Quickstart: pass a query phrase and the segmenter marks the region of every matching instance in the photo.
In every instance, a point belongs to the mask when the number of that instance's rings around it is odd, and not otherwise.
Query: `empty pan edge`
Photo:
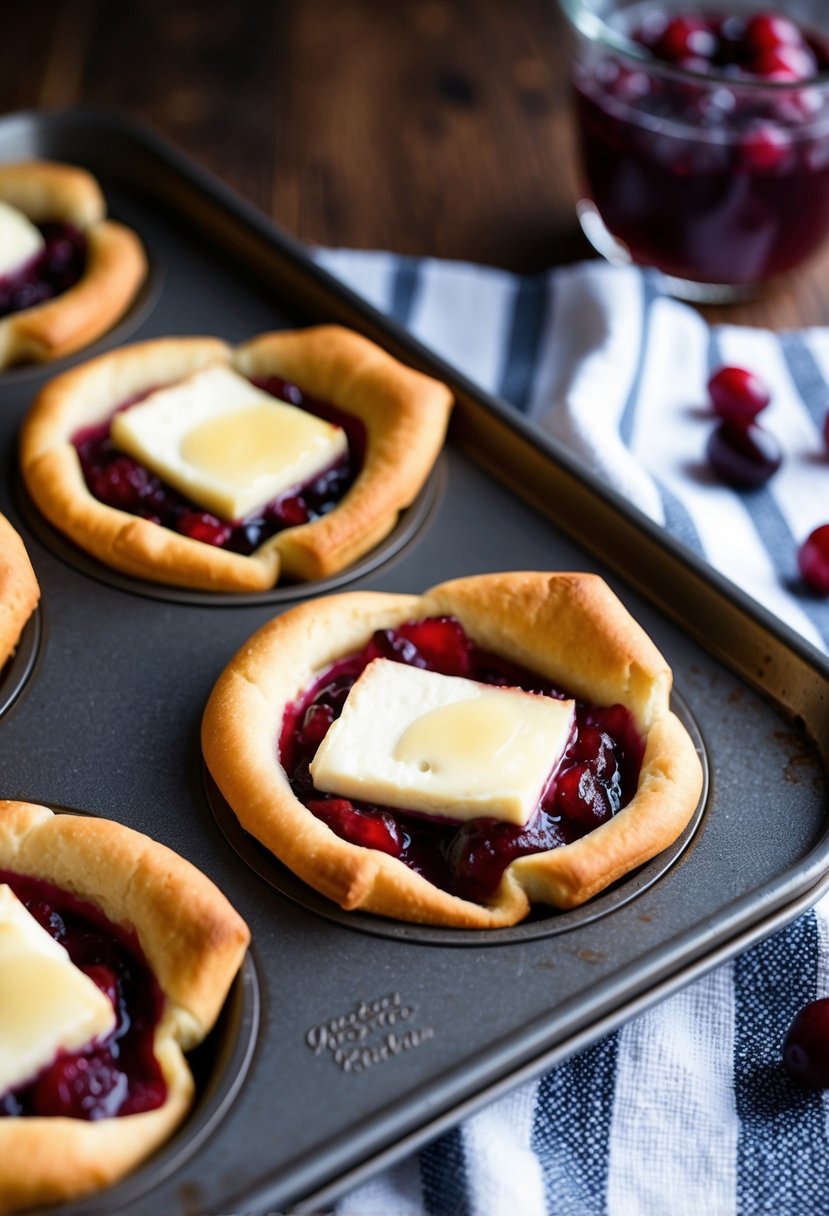
[[[243,829],[206,768],[202,765],[206,800],[222,833],[243,861],[279,893],[311,912],[350,930],[412,943],[451,946],[501,945],[553,936],[578,928],[615,911],[649,888],[667,873],[692,841],[703,819],[709,789],[709,763],[701,732],[684,699],[674,692],[672,696],[672,707],[691,737],[702,764],[703,784],[699,801],[690,822],[674,843],[652,860],[578,908],[566,911],[532,912],[530,918],[514,926],[489,930],[467,930],[401,922],[365,913],[345,911],[303,882],[279,862],[274,855]]]
[[[38,605],[23,628],[17,645],[11,657],[0,672],[0,717],[9,710],[22,691],[33,671],[40,648],[43,632],[41,610]]]

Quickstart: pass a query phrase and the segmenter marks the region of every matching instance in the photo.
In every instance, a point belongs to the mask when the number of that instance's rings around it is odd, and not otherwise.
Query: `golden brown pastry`
[[[39,254],[26,237],[25,220],[31,221],[31,225],[58,224],[69,225],[82,234],[86,245],[79,279],[58,294],[29,306],[17,307],[0,319],[0,369],[16,364],[46,362],[74,352],[106,333],[128,308],[147,273],[147,259],[140,241],[129,228],[106,218],[106,203],[94,177],[79,167],[48,161],[28,161],[0,166],[0,235],[5,224],[12,227],[14,245],[35,258]],[[26,230],[33,241],[32,228]]]
[[[678,837],[699,803],[702,768],[689,736],[668,705],[672,678],[667,662],[602,580],[589,574],[518,572],[463,578],[437,586],[420,597],[359,592],[305,602],[266,624],[233,656],[211,693],[203,719],[202,744],[209,771],[243,827],[303,880],[342,906],[423,923],[484,928],[511,925],[526,916],[532,903],[574,908],[658,853]],[[436,848],[419,874],[398,855],[408,832],[414,841],[424,821],[405,816],[390,827],[382,809],[355,820],[348,803],[366,773],[336,774],[326,789],[338,805],[308,787],[301,763],[313,754],[312,771],[323,753],[315,746],[343,701],[336,691],[347,657],[361,652],[376,631],[399,631],[404,622],[424,622],[428,627],[403,628],[409,642],[379,637],[379,658],[413,642],[442,675],[463,674],[468,663],[457,621],[471,644],[490,657],[469,666],[470,675],[506,664],[499,682],[514,685],[525,672],[537,673],[526,687],[547,681],[589,707],[624,706],[577,719],[578,735],[565,735],[554,745],[565,750],[553,785],[542,786],[541,803],[553,818],[537,813],[524,830],[513,822],[494,824],[494,839],[508,863],[479,900],[463,893],[476,890],[475,857],[465,846],[479,840],[480,820],[461,829],[453,843],[443,836],[461,879],[441,872]],[[356,769],[376,768],[385,784],[369,789],[361,801],[378,806],[412,807],[409,790],[393,805],[389,783],[404,780],[399,764],[405,731],[412,742],[414,721],[386,730],[399,705],[421,696],[419,676],[408,691],[387,683],[374,706],[361,694],[378,727],[362,734],[354,718]],[[489,713],[465,722],[451,709],[438,709],[429,729],[432,751],[406,754],[421,771],[456,768],[455,745],[470,773],[489,773],[490,753],[504,756]],[[606,729],[621,738],[620,769],[628,772],[628,801],[614,814],[614,781],[601,736]],[[452,833],[468,815],[469,790],[450,782],[442,831]],[[509,860],[517,833],[534,832],[535,850]],[[568,837],[554,822],[564,809],[581,818]],[[390,733],[391,769],[375,738]],[[414,719],[427,724],[430,690]],[[482,786],[498,785],[505,758]],[[583,790],[580,763],[593,770]],[[539,806],[538,787],[529,790],[530,806]],[[310,708],[319,689],[322,709]],[[396,677],[386,659],[383,676]],[[519,771],[529,767],[519,751]]]
[[[400,511],[411,503],[427,478],[442,445],[452,400],[442,384],[406,367],[358,334],[335,326],[266,334],[234,349],[212,338],[170,338],[132,345],[107,354],[58,376],[43,389],[23,425],[20,460],[26,487],[43,514],[78,545],[109,566],[130,575],[176,586],[225,591],[260,591],[274,586],[280,578],[311,581],[340,571],[375,546],[392,530]],[[276,377],[299,386],[306,395],[335,407],[365,428],[365,452],[355,481],[332,511],[310,521],[282,528],[246,555],[197,538],[98,500],[88,489],[73,439],[79,431],[105,423],[118,405],[164,385],[187,392],[194,383],[203,395],[225,393],[228,373],[233,373],[230,392],[252,392],[247,379]],[[223,437],[220,453],[234,448],[234,436]],[[263,407],[244,403],[249,417]],[[187,437],[169,446],[177,455]],[[172,417],[183,417],[177,399]],[[196,507],[196,523],[207,516]],[[213,450],[202,459],[218,460]],[[268,445],[257,444],[253,456]]]
[[[6,518],[0,513],[0,672],[15,649],[23,629],[39,601],[39,587],[27,553],[22,540]]]
[[[79,912],[88,918],[92,931],[117,942],[126,966],[110,961],[109,946],[102,950],[103,963],[91,949],[85,931],[75,932],[77,965],[95,982],[97,996],[107,992],[116,1009],[131,985],[139,991],[139,1009],[153,1008],[156,1021],[142,1029],[149,1036],[155,1074],[152,1080],[129,1078],[129,1090],[117,1074],[125,1055],[106,1057],[103,1047],[86,1047],[87,1063],[80,1066],[60,1054],[37,1075],[31,1088],[0,1095],[11,1114],[0,1119],[0,1213],[77,1197],[115,1181],[139,1164],[170,1136],[190,1108],[195,1086],[183,1053],[202,1041],[214,1024],[249,943],[248,928],[215,886],[189,863],[165,847],[113,821],[74,815],[55,815],[43,806],[0,800],[0,885],[5,900],[28,899],[43,924],[50,909],[57,909],[67,929],[62,939],[73,954],[71,916]],[[7,916],[0,915],[0,963],[7,967],[30,966],[41,957],[27,935],[22,953]],[[53,1112],[54,1069],[75,1068],[69,1076],[70,1102],[99,1104],[90,1117]],[[157,1084],[156,1105],[109,1117],[99,1103],[135,1103],[134,1092],[141,1085]],[[25,1022],[25,1050],[41,1050],[38,1009]],[[70,1087],[80,1068],[98,1071],[99,1085],[82,1092]],[[14,1008],[0,1010],[0,1022],[16,1031]],[[19,991],[30,991],[39,974],[36,969]],[[57,1000],[56,978],[48,983],[49,1001]],[[15,1104],[33,1103],[34,1113],[19,1113]],[[0,1042],[0,1065],[8,1053]],[[133,1008],[132,1026],[142,1025]],[[129,954],[133,941],[140,954]],[[102,913],[109,925],[96,923]]]

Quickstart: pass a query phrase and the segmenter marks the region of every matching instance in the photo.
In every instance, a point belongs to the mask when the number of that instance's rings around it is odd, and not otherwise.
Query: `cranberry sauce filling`
[[[638,65],[609,55],[578,75],[575,94],[587,188],[608,230],[628,247],[635,260],[688,280],[713,283],[752,284],[793,267],[825,237],[829,212],[829,103],[824,82],[815,87],[813,78],[829,70],[829,46],[788,20],[763,14],[748,18],[691,9],[673,17],[657,8],[638,21],[632,13],[628,33],[650,57]],[[696,75],[672,74],[660,65]]]
[[[568,695],[548,681],[474,645],[454,617],[437,617],[403,623],[398,628],[377,631],[363,650],[332,665],[286,711],[280,730],[279,754],[296,797],[314,814],[349,842],[388,852],[448,892],[482,903],[491,897],[507,865],[515,858],[571,842],[607,820],[630,800],[636,789],[644,748],[629,712],[624,706],[595,707],[576,702],[577,731],[534,816],[524,828],[485,818],[463,823],[443,821],[353,801],[315,790],[308,767],[331,723],[339,716],[351,686],[370,661],[380,657],[445,674],[563,699]]]
[[[33,258],[12,274],[0,276],[0,317],[38,305],[68,290],[82,277],[86,262],[86,239],[83,233],[72,224],[52,222],[39,225],[46,246]]]
[[[105,1038],[75,1053],[62,1052],[27,1085],[0,1095],[0,1116],[66,1116],[89,1120],[139,1113],[162,1106],[168,1090],[153,1050],[155,1030],[162,1012],[163,996],[143,957],[135,936],[110,923],[99,910],[46,882],[0,870],[0,883],[8,884],[43,928],[65,947],[72,961],[91,978],[112,1002],[118,1017],[113,1031]]]
[[[247,556],[282,529],[314,521],[334,509],[352,485],[362,463],[365,450],[365,428],[358,418],[303,393],[298,387],[274,377],[252,381],[260,389],[341,427],[347,433],[348,453],[305,485],[293,487],[248,518],[227,522],[200,508],[131,457],[119,452],[110,440],[110,421],[80,430],[72,437],[89,491],[99,501],[161,525],[181,534]],[[149,395],[150,390],[119,405],[113,412],[128,408]]]

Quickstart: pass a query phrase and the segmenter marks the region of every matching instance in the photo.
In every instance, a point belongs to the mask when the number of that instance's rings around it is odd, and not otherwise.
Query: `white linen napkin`
[[[823,652],[829,652],[829,602],[808,591],[797,574],[796,548],[813,528],[829,521],[829,461],[820,433],[829,402],[829,329],[780,334],[733,326],[709,327],[692,308],[663,296],[648,273],[591,262],[525,278],[483,267],[345,250],[320,250],[316,260],[483,388],[504,398],[648,515]],[[829,992],[829,896],[811,913],[529,1085],[494,1103],[421,1151],[354,1190],[337,1203],[337,1216],[727,1216],[759,1212],[796,1216],[829,1212],[829,1096],[794,1087],[779,1066],[780,1042],[793,1016],[804,1003]],[[784,465],[765,487],[746,493],[722,485],[707,467],[704,444],[713,425],[704,390],[711,371],[726,362],[760,373],[774,397],[760,421],[776,434],[784,449]]]

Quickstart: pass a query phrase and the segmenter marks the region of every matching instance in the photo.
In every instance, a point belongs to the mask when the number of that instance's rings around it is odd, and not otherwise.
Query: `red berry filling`
[[[365,449],[364,425],[352,415],[302,393],[301,389],[276,377],[253,380],[258,388],[343,428],[348,440],[348,453],[309,482],[291,489],[245,520],[223,521],[193,503],[133,458],[119,452],[110,440],[111,421],[78,431],[72,438],[88,489],[97,500],[153,522],[191,538],[248,556],[279,531],[316,520],[335,508],[348,491],[361,467]],[[114,412],[129,408],[149,395],[149,391],[120,404]]]
[[[116,1025],[107,1037],[75,1053],[62,1053],[26,1085],[0,1095],[0,1116],[65,1116],[90,1120],[138,1113],[162,1106],[168,1090],[153,1049],[155,1032],[163,1007],[163,996],[142,955],[136,936],[110,923],[98,910],[48,883],[0,870],[0,883],[8,884],[43,928],[65,947],[74,964],[86,972],[110,999],[117,1014]]]
[[[71,224],[61,223],[47,223],[38,225],[46,244],[40,252],[12,274],[0,276],[0,317],[35,306],[61,294],[73,286],[83,275],[86,262],[86,239],[83,233]]]
[[[647,52],[647,60],[634,64],[609,55],[577,72],[576,99],[587,188],[608,230],[627,246],[635,260],[686,280],[711,283],[752,284],[793,267],[825,237],[829,212],[829,103],[824,82],[814,79],[829,69],[829,46],[816,34],[773,12],[747,18],[691,9],[673,16],[655,9],[630,27],[627,34]]]
[[[315,790],[308,767],[331,723],[339,716],[350,689],[367,664],[379,657],[446,674],[463,676],[485,684],[516,688],[561,699],[569,694],[539,676],[473,644],[456,618],[437,617],[407,622],[394,629],[377,630],[362,651],[334,664],[286,710],[279,735],[279,754],[297,799],[345,840],[391,854],[448,892],[483,903],[492,896],[506,867],[517,857],[565,845],[608,820],[632,798],[637,786],[644,746],[627,709],[620,705],[596,707],[576,702],[576,733],[529,823],[524,828],[484,818],[461,824],[353,801]]]

